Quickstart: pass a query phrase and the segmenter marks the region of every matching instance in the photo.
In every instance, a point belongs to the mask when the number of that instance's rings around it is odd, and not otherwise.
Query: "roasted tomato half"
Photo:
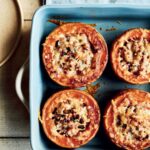
[[[111,57],[111,61],[113,69],[118,76],[122,79],[130,83],[135,84],[142,84],[149,83],[150,81],[150,30],[138,28],[134,28],[136,29],[131,29],[123,33],[120,37],[115,40],[113,45],[112,48]]]
[[[101,34],[97,32],[94,28],[89,25],[81,23],[67,23],[58,27],[47,36],[46,40],[43,45],[43,52],[42,54],[44,65],[51,79],[63,86],[72,87],[81,87],[91,83],[98,79],[104,70],[105,67],[107,62],[108,56],[107,46],[105,41]]]
[[[100,116],[100,112],[99,107],[96,101],[92,96],[85,92],[77,90],[66,90],[58,92],[50,97],[45,104],[42,111],[42,123],[44,131],[48,138],[56,144],[62,147],[67,148],[76,148],[81,146],[89,142],[96,134],[99,128]]]
[[[150,147],[150,93],[143,91],[134,89],[130,89],[121,92],[109,103],[105,111],[104,118],[104,126],[107,134],[113,143],[114,143],[118,146],[125,149],[138,150],[144,149]]]

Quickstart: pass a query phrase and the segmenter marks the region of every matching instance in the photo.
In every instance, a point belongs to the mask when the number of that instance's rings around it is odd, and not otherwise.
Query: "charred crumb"
[[[112,26],[111,28],[105,29],[106,32],[110,31],[114,31],[118,29]]]
[[[135,128],[138,132],[139,128],[137,125]]]
[[[86,129],[87,125],[89,125],[89,122],[85,123],[84,119],[76,112],[74,107],[73,107],[69,109],[64,109],[60,114],[59,109],[58,107],[60,107],[61,107],[62,103],[59,103],[59,104],[57,108],[56,106],[54,109],[52,113],[53,114],[52,118],[54,122],[55,125],[59,127],[57,129],[56,131],[61,135],[66,136],[64,137],[69,137],[71,136],[69,132],[72,128],[72,123],[70,125],[70,121],[71,122],[77,122],[78,126],[77,125],[78,129],[78,133],[80,132],[84,132]],[[70,100],[66,100],[65,104],[70,104]],[[84,103],[81,105],[79,106],[83,107],[86,107],[86,104]]]
[[[140,136],[135,136],[135,139],[139,141],[143,140],[142,139]]]
[[[138,71],[132,73],[136,76],[139,76],[140,74],[140,72]]]
[[[57,112],[57,108],[55,107],[53,112],[51,113],[54,114]]]
[[[70,112],[70,110],[66,110],[66,109],[62,112],[65,114],[69,114]]]
[[[124,46],[127,46],[128,42],[126,40],[124,43]]]
[[[90,126],[90,122],[87,122],[86,124],[86,128],[88,128]]]
[[[66,48],[68,52],[71,51],[70,47],[66,47]]]
[[[82,106],[85,107],[88,105],[85,103],[84,102]]]
[[[124,129],[128,128],[127,127],[127,124],[123,124],[122,127]]]
[[[60,41],[58,39],[55,44],[55,46],[57,49],[60,45]]]
[[[147,135],[142,139],[145,140],[149,138],[149,135]]]
[[[62,56],[67,55],[67,53],[63,51],[62,51],[60,55]]]
[[[78,70],[76,71],[78,75],[81,75],[82,73],[82,71]]]
[[[90,41],[90,46],[93,53],[97,53],[97,51],[92,43]]]
[[[84,121],[82,117],[79,121],[81,124],[85,122]]]
[[[83,125],[79,125],[78,128],[83,129],[86,127]]]
[[[120,126],[121,124],[121,116],[119,114],[117,117],[117,121],[116,122],[117,126]]]
[[[55,119],[55,116],[53,116],[52,119]]]

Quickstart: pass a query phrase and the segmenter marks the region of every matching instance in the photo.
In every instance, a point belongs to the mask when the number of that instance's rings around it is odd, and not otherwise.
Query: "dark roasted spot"
[[[69,123],[70,121],[70,119],[65,119],[64,122]]]
[[[65,116],[64,114],[60,114],[60,115],[63,119]]]
[[[70,47],[66,47],[66,48],[68,52],[71,51]]]
[[[136,126],[136,130],[139,130],[139,128],[140,127]]]
[[[117,117],[117,121],[116,122],[117,126],[120,126],[121,124],[121,118],[119,114]]]
[[[142,139],[145,140],[149,138],[149,135],[147,135]]]
[[[70,113],[75,113],[75,111],[72,107],[72,109],[70,109]]]
[[[90,41],[90,46],[93,53],[97,53],[97,50],[91,42]]]
[[[140,75],[139,71],[135,71],[137,72],[133,72],[133,73],[135,76],[139,76]]]
[[[133,111],[134,112],[136,113],[137,109],[136,110],[136,106]]]
[[[125,123],[124,125],[123,123],[122,128],[126,129],[127,125]]]
[[[79,119],[79,115],[78,114],[74,117],[77,119]]]
[[[52,119],[55,119],[55,116],[53,116]]]
[[[60,117],[56,117],[55,119],[56,121],[60,121]]]
[[[139,136],[135,136],[135,138],[136,140],[141,141],[141,137]]]
[[[66,37],[67,42],[69,42],[70,38],[70,36],[68,34]]]
[[[57,122],[55,118],[54,122],[56,126],[58,124],[58,120]]]
[[[76,56],[76,54],[70,51],[68,55],[73,58],[77,57]]]
[[[90,124],[90,122],[87,122],[86,124],[86,128],[88,128]]]
[[[63,113],[68,114],[70,113],[70,110],[64,110]]]
[[[84,125],[79,125],[78,128],[83,129],[85,128]]]
[[[125,41],[124,44],[124,46],[127,46],[127,41]]]
[[[86,103],[82,103],[84,104],[81,106],[86,107],[87,106]]]
[[[75,82],[75,80],[76,79],[72,78],[71,77],[70,82],[73,86]]]
[[[66,75],[67,73],[67,69],[64,69],[63,71]]]
[[[120,60],[121,64],[124,60],[122,60],[124,59]]]
[[[67,55],[67,53],[63,51],[61,52],[61,56]]]
[[[80,118],[79,122],[82,124],[83,122],[84,124],[84,122],[83,118]]]
[[[56,114],[57,110],[57,108],[55,107],[52,113],[52,114]]]
[[[82,42],[82,39],[79,39],[79,42]]]
[[[57,49],[60,45],[60,43],[58,39],[55,44],[55,46]]]
[[[82,71],[78,70],[76,71],[78,75],[81,75],[82,73]]]
[[[61,136],[62,135],[66,134],[64,132],[60,132]]]
[[[132,128],[129,128],[128,132],[132,133]]]

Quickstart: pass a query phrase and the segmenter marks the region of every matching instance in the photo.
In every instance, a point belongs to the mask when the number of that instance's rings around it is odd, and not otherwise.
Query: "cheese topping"
[[[128,143],[129,142],[138,142],[148,140],[150,140],[150,103],[146,102],[143,102],[139,104],[135,103],[131,103],[126,97],[125,103],[124,103],[116,108],[114,102],[113,104],[115,113],[114,120],[114,128],[116,133],[115,137],[119,137],[120,141],[124,142],[124,144]]]
[[[59,74],[64,74],[69,77],[73,77],[75,75],[84,75],[90,71],[91,66],[94,55],[93,55],[90,42],[88,40],[87,36],[84,34],[71,34],[64,36],[62,35],[59,40],[56,41],[55,47],[52,52],[52,76],[58,73],[59,71]]]
[[[132,73],[133,74],[137,76],[139,75],[146,76],[150,73],[150,41],[149,41],[145,38],[141,37],[139,40],[139,38],[134,39],[134,38],[126,40],[121,46],[119,49],[119,59],[122,70],[127,70],[128,74]]]
[[[80,133],[85,131],[88,127],[90,123],[90,119],[88,117],[88,110],[86,105],[83,101],[82,98],[80,101],[76,99],[70,99],[66,98],[66,99],[63,98],[57,105],[54,109],[52,113],[51,115],[50,113],[50,117],[54,122],[55,126],[52,131],[55,135],[59,134],[66,137],[77,137]],[[57,134],[56,133],[57,131]],[[82,138],[82,135],[81,136]]]

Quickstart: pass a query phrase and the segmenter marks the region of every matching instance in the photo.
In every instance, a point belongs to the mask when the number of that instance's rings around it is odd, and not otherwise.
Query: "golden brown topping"
[[[68,137],[78,136],[79,132],[84,132],[89,124],[90,122],[90,120],[88,118],[88,112],[86,104],[82,102],[77,102],[67,99],[68,100],[64,100],[64,102],[60,102],[57,107],[55,107],[52,113],[53,114],[51,118],[52,118],[56,127],[56,131],[61,135]]]
[[[113,142],[120,147],[126,149],[134,150],[135,149],[141,150],[149,147],[150,145],[150,93],[143,91],[135,89],[130,89],[123,91],[114,98],[108,105],[105,112],[104,117],[104,123],[106,131],[112,141]]]
[[[43,51],[42,56],[45,68],[48,73],[50,78],[59,84],[64,86],[75,87],[79,87],[86,86],[86,84],[89,84],[95,81],[102,73],[103,72],[107,62],[108,53],[107,50],[107,46],[101,34],[100,34],[92,27],[86,24],[80,23],[65,23],[57,28],[51,33],[50,33],[46,39],[45,43],[43,45]]]
[[[117,38],[113,44],[112,48],[111,57],[111,61],[113,69],[118,76],[122,79],[130,83],[135,84],[145,84],[150,82],[150,30],[146,29],[138,28],[134,28],[136,29],[131,29],[126,31],[120,36]]]
[[[135,39],[131,38],[133,39],[129,39],[122,44],[122,47],[119,48],[119,57],[121,66],[123,70],[127,70],[129,73],[133,73],[135,75],[141,75],[145,76],[146,74],[150,73],[150,41],[147,41],[149,40],[143,38],[139,39]]]
[[[70,77],[71,76],[78,75],[82,75],[86,74],[89,70],[91,66],[93,55],[91,47],[91,45],[88,40],[86,35],[84,34],[74,34],[70,35],[66,35],[65,37],[63,37],[56,41],[55,48],[52,55],[53,59],[53,71],[54,73],[58,72],[63,74],[63,73]]]
[[[135,105],[131,104],[125,106],[121,106],[116,109],[118,110],[115,110],[116,114],[115,115],[115,119],[116,129],[115,127],[116,132],[125,142],[128,141],[133,140],[135,141],[150,140],[150,104],[145,102],[144,102],[139,105]]]

